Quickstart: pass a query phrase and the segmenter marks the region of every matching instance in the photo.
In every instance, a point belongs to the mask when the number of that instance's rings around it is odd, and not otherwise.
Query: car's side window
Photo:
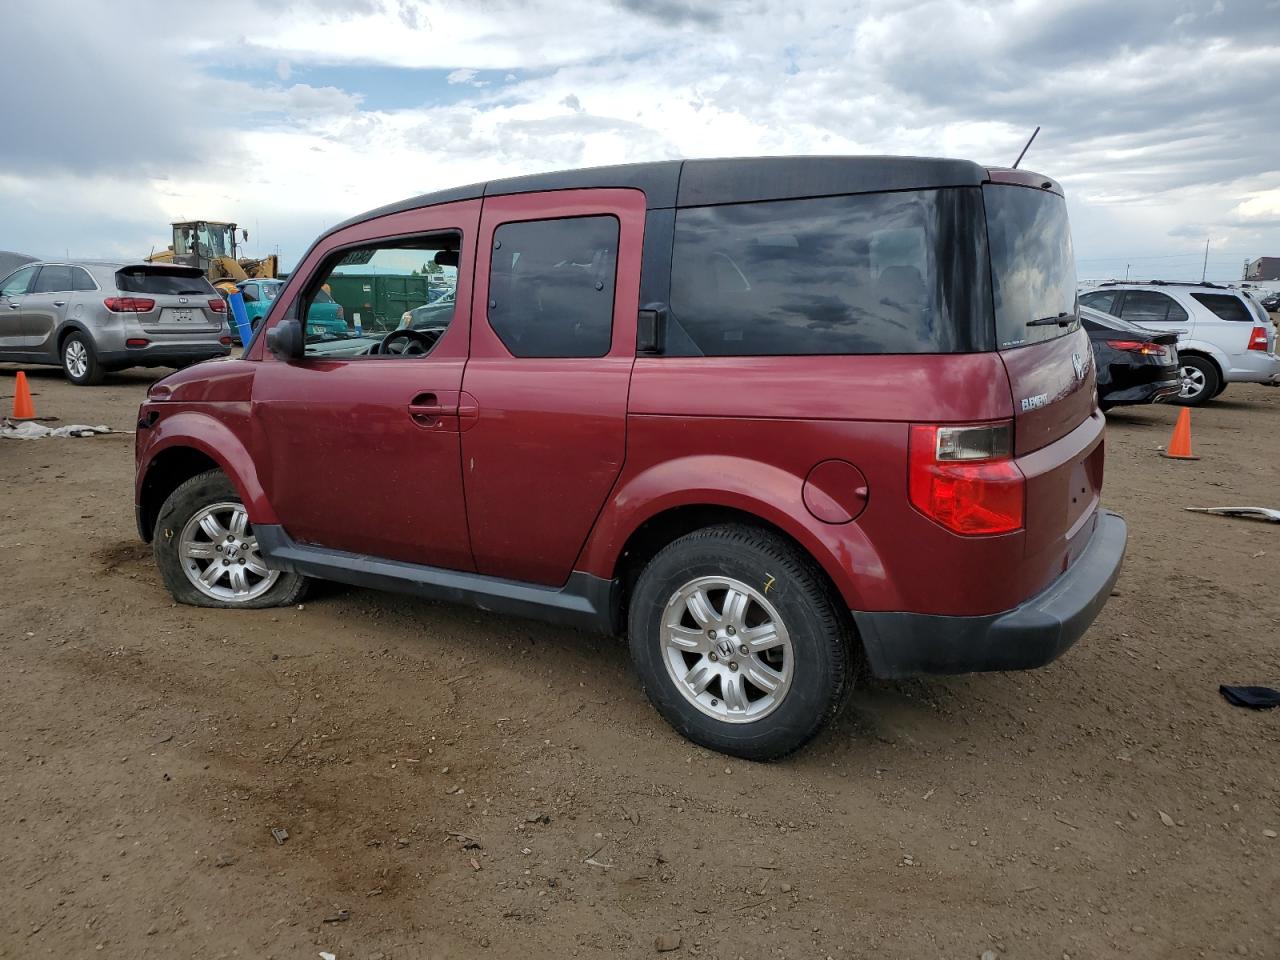
[[[256,284],[245,284],[241,289],[242,294],[245,301],[250,303],[255,302],[259,299],[258,294],[258,288]]]
[[[72,278],[72,289],[75,291],[91,291],[97,289],[96,285],[89,273],[81,267],[73,267]]]
[[[1087,306],[1105,313],[1115,313],[1114,306],[1116,295],[1115,291],[1099,291],[1085,294],[1080,297],[1080,302]]]
[[[1125,293],[1121,316],[1128,321],[1140,324],[1175,322],[1186,322],[1189,318],[1186,310],[1168,295],[1156,291],[1142,290],[1130,290]]]
[[[341,250],[330,257],[309,282],[299,319],[304,325],[307,357],[354,358],[374,356],[419,357],[429,354],[454,318],[454,301],[450,294],[456,289],[462,237],[458,232],[445,232],[423,236],[383,241]]]
[[[31,293],[44,293],[67,292],[71,291],[73,286],[71,266],[62,265],[47,265],[42,267],[33,289]]]
[[[28,286],[38,267],[29,266],[21,269],[9,276],[0,287],[0,296],[8,298],[19,297],[25,294]]]
[[[1210,310],[1217,316],[1224,320],[1240,322],[1254,322],[1255,319],[1244,302],[1239,297],[1228,294],[1215,294],[1191,293],[1191,297]]]
[[[495,230],[489,280],[488,319],[493,330],[512,356],[524,358],[584,358],[605,356],[611,348],[619,227],[617,218],[608,215],[504,223]]]

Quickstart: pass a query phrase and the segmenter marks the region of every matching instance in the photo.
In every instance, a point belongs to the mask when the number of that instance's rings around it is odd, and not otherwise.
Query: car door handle
[[[411,416],[437,416],[443,413],[444,411],[435,393],[422,393],[415,396],[408,405],[408,409]]]
[[[10,309],[16,310],[20,308],[20,303],[10,301],[9,305]]]
[[[61,307],[66,305],[67,301],[63,300],[53,300],[53,305],[57,307]]]

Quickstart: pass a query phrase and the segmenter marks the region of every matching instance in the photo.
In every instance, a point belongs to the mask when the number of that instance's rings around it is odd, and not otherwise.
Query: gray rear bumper
[[[1045,665],[1059,656],[1084,634],[1106,602],[1119,575],[1127,543],[1127,527],[1122,517],[1101,509],[1091,539],[1075,563],[1041,593],[1011,610],[987,616],[961,617],[894,612],[852,612],[875,677],[896,678],[925,674],[942,674],[1029,669]]]

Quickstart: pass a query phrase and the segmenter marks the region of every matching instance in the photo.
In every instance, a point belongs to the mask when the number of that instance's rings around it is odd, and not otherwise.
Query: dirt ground
[[[1280,956],[1280,838],[1280,752],[1280,714],[1229,707],[1219,683],[1280,685],[1280,526],[1184,513],[1184,505],[1280,505],[1280,390],[1237,385],[1193,418],[1197,463],[1160,459],[1177,409],[1135,407],[1110,416],[1105,503],[1130,521],[1130,551],[1116,594],[1084,640],[1053,666],[1033,672],[864,685],[834,728],[791,760],[766,766],[725,759],[680,740],[642,699],[621,642],[512,618],[345,587],[322,586],[299,608],[231,613],[174,606],[132,528],[132,437],[0,442],[0,637],[5,655],[0,691],[0,957],[317,958],[607,957],[686,956],[716,958],[977,958],[988,949],[1003,958]],[[52,370],[29,370],[39,414],[128,429],[151,373],[119,373],[98,389],[70,387]],[[8,412],[15,367],[1,366],[0,402]]]

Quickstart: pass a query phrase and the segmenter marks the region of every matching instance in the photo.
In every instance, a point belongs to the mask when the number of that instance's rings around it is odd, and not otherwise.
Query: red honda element
[[[1089,341],[1078,320],[1074,263],[1062,189],[1041,175],[952,160],[878,157],[806,157],[668,162],[538,175],[437,192],[373,211],[330,230],[308,251],[240,360],[203,363],[154,384],[139,412],[136,494],[138,524],[175,599],[195,605],[258,608],[295,602],[313,576],[629,635],[635,665],[653,705],[687,738],[750,759],[777,758],[805,744],[839,709],[863,660],[877,677],[1040,667],[1081,637],[1109,595],[1125,553],[1125,522],[1099,507],[1104,448]],[[326,287],[344,305],[346,333],[307,330],[308,304]]]

